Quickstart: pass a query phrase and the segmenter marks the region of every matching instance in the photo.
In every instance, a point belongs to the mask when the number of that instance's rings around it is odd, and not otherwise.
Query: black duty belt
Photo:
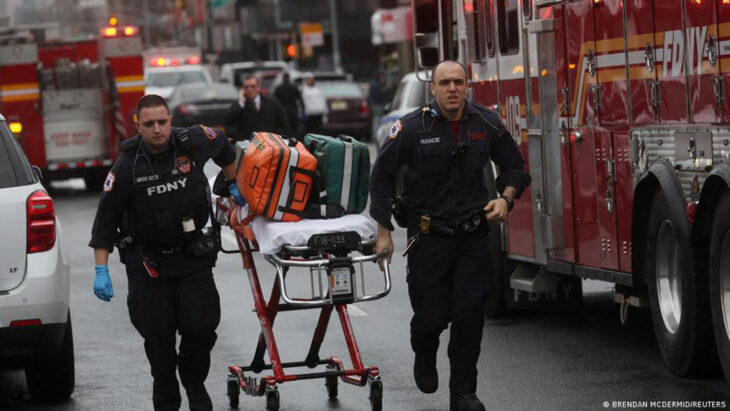
[[[432,217],[427,213],[420,213],[412,209],[408,211],[409,225],[416,227],[420,233],[427,235],[456,236],[463,235],[475,232],[486,223],[486,218],[483,208],[478,208],[451,218],[438,218]]]

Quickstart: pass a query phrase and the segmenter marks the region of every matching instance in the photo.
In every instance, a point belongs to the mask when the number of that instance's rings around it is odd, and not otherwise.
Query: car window
[[[331,97],[329,96],[348,98],[362,98],[363,96],[362,92],[356,84],[345,82],[320,82],[316,83],[325,97]]]
[[[175,93],[180,95],[180,100],[185,101],[192,101],[197,100],[199,101],[221,99],[227,99],[238,100],[238,92],[233,88],[229,86],[227,87],[222,87],[217,84],[212,84],[214,85],[202,87],[198,86],[193,87],[189,86],[179,88],[180,93]]]
[[[207,80],[203,72],[195,70],[196,71],[179,71],[159,72],[149,73],[147,84],[150,87],[173,87],[180,84],[195,83],[206,83]]]
[[[417,80],[418,79],[404,79],[400,84],[393,99],[391,106],[391,110],[396,110],[420,106],[431,100],[433,96],[427,84]]]
[[[264,73],[260,74],[261,83],[261,87],[265,89],[269,89],[274,81],[277,75],[277,73],[273,73],[267,72],[268,73]]]
[[[31,167],[16,140],[14,139],[5,122],[0,122],[0,188],[10,187],[31,184],[35,181]]]

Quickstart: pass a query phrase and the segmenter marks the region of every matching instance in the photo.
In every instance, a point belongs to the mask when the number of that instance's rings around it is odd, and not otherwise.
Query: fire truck
[[[441,59],[456,59],[468,69],[471,98],[496,111],[522,151],[533,180],[504,225],[492,236],[497,265],[490,283],[506,292],[492,294],[487,304],[487,315],[499,315],[504,305],[519,295],[559,295],[568,286],[580,285],[580,279],[596,279],[613,283],[622,321],[626,319],[629,307],[648,307],[662,358],[670,371],[681,376],[699,376],[721,370],[730,381],[730,105],[730,0],[411,0],[414,17],[414,47],[418,69],[430,69]]]
[[[22,146],[32,164],[41,168],[45,184],[51,180],[81,177],[85,179],[87,189],[94,190],[100,189],[107,173],[119,153],[119,142],[134,135],[133,117],[137,101],[144,93],[142,50],[142,43],[136,27],[109,27],[104,29],[100,37],[38,42],[30,34],[12,33],[0,36],[0,110],[6,118],[11,130]]]

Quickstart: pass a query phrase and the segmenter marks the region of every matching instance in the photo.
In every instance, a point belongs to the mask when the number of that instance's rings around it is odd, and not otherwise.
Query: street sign
[[[234,0],[212,0],[211,3],[211,7],[214,8],[219,8],[227,5],[233,1]]]
[[[371,17],[372,44],[377,45],[389,43],[397,43],[411,40],[413,35],[412,22],[412,12],[409,6],[390,9],[379,9],[375,11]]]
[[[324,45],[323,30],[321,23],[300,23],[299,27],[301,38],[301,45],[307,47],[320,46]]]

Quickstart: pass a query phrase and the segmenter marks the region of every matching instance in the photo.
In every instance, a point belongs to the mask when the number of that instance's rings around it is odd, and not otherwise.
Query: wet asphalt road
[[[623,405],[649,405],[649,401],[719,401],[730,407],[730,386],[720,377],[701,380],[682,379],[671,375],[663,366],[654,340],[649,317],[637,311],[631,311],[631,323],[620,326],[617,306],[610,300],[610,284],[588,281],[584,285],[584,303],[579,309],[519,312],[510,318],[486,323],[479,366],[478,395],[490,410],[624,409]],[[93,275],[92,253],[87,244],[98,196],[82,192],[83,182],[72,182],[55,188],[53,194],[64,231],[63,240],[70,251],[72,268],[71,312],[73,317],[76,361],[76,389],[71,399],[63,404],[35,405],[27,395],[22,370],[0,374],[0,410],[151,410],[151,378],[140,337],[129,322],[126,306],[126,276],[116,256],[111,257],[110,268],[116,295],[110,304],[95,298],[91,290]],[[441,388],[435,394],[427,395],[419,392],[412,381],[412,355],[409,347],[408,326],[410,310],[405,283],[404,259],[398,253],[393,262],[393,288],[390,296],[378,301],[359,304],[351,312],[353,326],[365,364],[379,366],[384,381],[384,410],[448,410],[448,360],[446,356],[447,333],[443,334],[438,360]],[[221,255],[214,270],[222,304],[222,317],[207,385],[216,410],[227,410],[226,373],[228,364],[246,365],[251,360],[260,328],[253,310],[252,294],[239,255]],[[279,386],[282,410],[369,410],[368,389],[340,383],[338,401],[328,401],[323,379],[285,383]],[[304,360],[317,318],[315,310],[282,313],[277,319],[274,331],[283,361]],[[333,316],[321,353],[347,359],[348,355],[337,318]],[[257,255],[256,262],[267,296],[273,280],[273,269]],[[241,410],[265,410],[265,400],[259,397],[241,395]],[[290,289],[309,291],[309,276],[291,276]],[[401,230],[395,233],[396,248],[402,250],[406,234]],[[369,278],[379,277],[373,264],[365,274]]]

